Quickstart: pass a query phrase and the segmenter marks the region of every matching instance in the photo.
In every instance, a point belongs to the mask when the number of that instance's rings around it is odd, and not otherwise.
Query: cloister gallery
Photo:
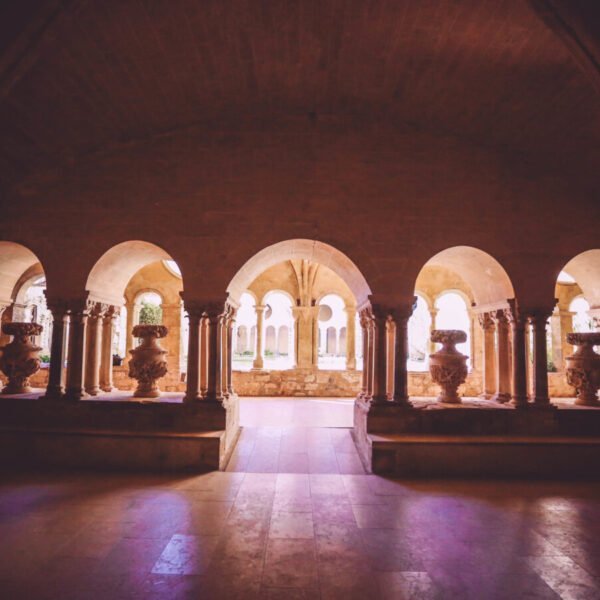
[[[363,414],[373,407],[420,410],[446,406],[449,398],[437,394],[445,382],[428,367],[429,359],[439,348],[433,331],[463,330],[466,339],[456,349],[466,356],[467,374],[459,382],[466,407],[488,409],[599,406],[594,382],[575,398],[585,385],[570,375],[566,359],[575,352],[568,334],[597,332],[600,313],[600,249],[585,250],[542,278],[547,297],[543,306],[523,307],[507,270],[490,254],[472,246],[455,246],[436,253],[418,269],[414,282],[414,295],[403,303],[378,302],[363,271],[344,253],[326,242],[296,239],[271,244],[248,258],[232,276],[221,299],[202,301],[189,296],[176,256],[155,243],[137,240],[118,243],[105,251],[78,279],[85,282],[76,298],[53,297],[52,290],[62,288],[43,265],[49,261],[18,242],[1,242],[3,322],[40,323],[31,340],[43,354],[45,367],[33,372],[20,390],[7,383],[3,395],[37,397],[42,401],[80,402],[91,399],[125,403],[138,397],[156,397],[154,402],[161,402],[159,386],[168,394],[162,401],[187,407],[209,406],[223,412],[222,425],[226,431],[215,466],[226,465],[238,435],[237,396],[356,397],[355,438],[368,469],[373,465]],[[151,377],[153,389],[150,394],[131,364],[141,336],[133,328],[144,324],[164,327],[164,370]],[[15,332],[5,327],[4,343]],[[152,358],[145,370],[153,370]]]
[[[0,598],[73,599],[189,598],[462,600],[584,599],[600,597],[600,27],[600,1],[589,0],[8,0],[0,9]]]

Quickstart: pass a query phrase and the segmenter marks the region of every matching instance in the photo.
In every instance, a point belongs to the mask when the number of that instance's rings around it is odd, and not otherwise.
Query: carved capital
[[[484,331],[489,331],[494,329],[495,325],[494,319],[490,313],[481,313],[477,315],[480,325]]]

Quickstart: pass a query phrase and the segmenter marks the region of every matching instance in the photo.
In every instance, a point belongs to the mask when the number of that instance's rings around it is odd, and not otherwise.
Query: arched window
[[[254,297],[250,293],[244,292],[240,298],[240,305],[237,311],[233,335],[233,339],[235,340],[232,367],[236,370],[251,370],[255,355],[256,341],[256,323],[257,319],[256,314]]]
[[[162,323],[162,297],[156,292],[148,291],[140,294],[136,297],[135,306],[134,324],[148,324],[157,325]]]
[[[573,313],[573,331],[579,333],[593,332],[594,330],[592,319],[589,314],[590,306],[587,300],[583,296],[579,296],[573,299],[569,307],[569,311]]]
[[[263,302],[266,307],[264,315],[264,365],[266,369],[281,370],[293,368],[294,364],[293,341],[294,320],[292,312],[292,300],[287,294],[277,291],[267,293]]]
[[[346,359],[345,336],[343,343],[343,353],[339,343],[341,330],[347,326],[347,315],[344,301],[338,294],[328,294],[321,299],[319,303],[318,325],[319,333],[318,350],[319,348],[318,367],[322,369],[346,369]]]
[[[467,339],[465,343],[457,344],[457,350],[468,357],[467,365],[470,367],[471,360],[471,320],[468,311],[467,303],[461,295],[455,292],[446,292],[436,299],[435,306],[438,310],[436,317],[436,329],[456,329],[464,331],[467,335]]]
[[[409,371],[426,371],[428,368],[428,363],[430,344],[431,316],[427,302],[421,296],[417,294],[417,304],[415,309],[408,322],[408,332],[409,358],[407,367]]]

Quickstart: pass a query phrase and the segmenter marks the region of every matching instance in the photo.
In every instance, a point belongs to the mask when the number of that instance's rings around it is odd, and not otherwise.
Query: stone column
[[[311,340],[312,344],[311,365],[314,369],[318,368],[319,352],[319,323],[318,318],[320,309],[320,305],[315,307],[311,307],[308,312],[308,317],[311,327]]]
[[[203,313],[202,307],[190,302],[185,302],[185,309],[189,324],[188,348],[186,382],[186,393],[184,398],[184,402],[193,402],[201,399],[202,395],[200,387],[201,380],[200,375],[201,370],[200,365],[201,355],[204,359],[204,351],[201,351],[200,343],[201,337],[201,324]]]
[[[228,358],[227,365],[227,386],[226,391],[228,395],[234,394],[232,374],[233,350],[233,333],[235,326],[236,309],[232,309],[228,322],[227,335]]]
[[[375,392],[375,380],[376,356],[375,325],[373,315],[369,307],[368,318],[368,339],[369,343],[368,348],[368,369],[367,392],[367,397],[372,398]]]
[[[85,374],[85,391],[90,395],[95,396],[100,393],[100,367],[102,347],[102,331],[103,319],[106,312],[107,306],[97,302],[90,312],[87,325],[87,350]]]
[[[133,328],[136,321],[136,312],[138,308],[134,302],[126,302],[126,330],[123,334],[126,336],[126,340],[125,361],[128,361],[130,357],[130,352],[133,348],[134,340],[132,333]]]
[[[369,347],[370,323],[367,312],[364,308],[359,314],[362,331],[363,359],[362,383],[359,397],[362,398],[368,396],[368,391],[369,363],[370,365],[369,356]]]
[[[208,320],[203,313],[200,322],[200,333],[199,337],[200,347],[200,368],[199,372],[200,376],[200,394],[202,399],[206,398],[208,391]]]
[[[119,315],[119,308],[114,306],[109,306],[102,320],[102,345],[100,375],[100,389],[105,392],[110,392],[114,390],[113,379],[113,366],[112,351],[114,335],[116,325],[116,321]]]
[[[526,320],[514,299],[509,300],[510,308],[509,312],[511,325],[513,345],[512,351],[513,361],[513,367],[512,371],[513,379],[513,396],[512,401],[517,408],[523,408],[528,406],[527,389],[525,347],[525,330]]]
[[[390,399],[387,390],[388,354],[388,338],[387,334],[389,313],[382,306],[372,306],[373,317],[374,345],[374,357],[373,402],[378,403],[386,402]]]
[[[504,310],[498,310],[492,316],[495,322],[497,338],[496,369],[495,367],[496,381],[496,391],[492,398],[494,400],[501,403],[509,402],[511,395],[511,385],[510,380],[511,376],[510,371],[509,322],[507,314]]]
[[[67,303],[63,300],[54,300],[47,297],[47,305],[53,316],[52,335],[50,352],[51,356],[47,389],[44,397],[48,399],[61,399],[65,391],[64,387],[63,368],[65,356],[64,353],[65,321],[68,317]]]
[[[483,313],[478,315],[483,334],[483,364],[484,388],[481,396],[486,399],[492,399],[496,391],[496,364],[495,331],[495,325],[494,321],[489,313]]]
[[[168,353],[166,357],[168,368],[165,385],[170,386],[178,385],[180,379],[181,325],[181,302],[174,302],[169,304],[165,303],[161,304],[162,312],[162,324],[167,327],[169,333],[162,343],[163,347]]]
[[[86,359],[85,354],[87,321],[89,316],[90,306],[87,301],[78,301],[71,304],[70,313],[71,311],[68,359],[67,382],[65,398],[69,400],[79,400],[87,396],[83,386]]]
[[[428,340],[429,350],[429,355],[430,355],[436,352],[436,346],[435,342],[431,341],[431,335],[433,331],[437,329],[436,319],[440,309],[433,307],[428,309],[431,317],[430,328]]]
[[[225,312],[222,314],[219,325],[219,359],[220,363],[219,370],[219,389],[220,393],[219,397],[222,398],[226,395],[228,386],[227,380],[229,368],[228,363],[228,340],[229,318],[229,307],[225,307]]]
[[[264,368],[263,349],[263,334],[264,314],[266,307],[265,305],[256,305],[255,309],[257,317],[256,332],[256,352],[253,364],[253,369],[257,370],[261,370]]]
[[[408,407],[412,406],[409,400],[408,387],[408,376],[407,363],[409,355],[408,334],[408,322],[416,304],[416,298],[415,303],[412,307],[395,309],[391,314],[395,324],[394,349],[394,380],[393,400],[396,404],[403,405]]]
[[[346,340],[346,369],[351,370],[356,370],[356,364],[356,309],[352,307],[346,307],[345,311],[347,315]]]
[[[224,310],[223,305],[215,304],[211,303],[205,307],[205,313],[207,321],[207,339],[208,343],[207,354],[207,385],[206,400],[211,401],[222,401],[221,376],[220,370],[221,366],[221,360],[220,353],[221,349],[220,334],[220,327],[223,317]]]
[[[550,311],[540,310],[535,310],[529,316],[529,321],[532,327],[533,342],[533,397],[534,405],[544,407],[550,406],[550,402],[548,390],[547,359],[547,341],[546,332],[547,320],[551,314]]]

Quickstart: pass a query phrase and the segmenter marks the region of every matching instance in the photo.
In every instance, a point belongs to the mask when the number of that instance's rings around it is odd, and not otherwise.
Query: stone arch
[[[574,257],[564,266],[563,270],[573,278],[582,291],[585,298],[589,303],[591,309],[600,309],[600,249],[592,249],[581,253]]]
[[[85,288],[91,299],[119,306],[123,303],[123,296],[127,285],[131,278],[142,268],[151,263],[164,260],[173,260],[167,251],[153,243],[137,240],[120,243],[112,247],[103,254],[90,271]]]
[[[6,306],[12,303],[18,290],[16,289],[21,281],[22,276],[29,270],[37,265],[41,265],[40,261],[36,255],[28,248],[16,242],[0,241],[0,305]],[[43,266],[40,270],[43,275]]]
[[[260,251],[248,260],[239,270],[233,278],[227,288],[227,292],[232,299],[237,302],[240,296],[257,277],[267,269],[286,260],[297,259],[304,259],[327,266],[341,277],[353,293],[359,306],[367,302],[372,292],[364,277],[354,262],[345,254],[328,244],[314,240],[302,239],[294,239],[280,242],[267,247]]]
[[[472,291],[475,304],[479,307],[501,308],[507,306],[507,300],[515,296],[514,287],[505,269],[493,256],[482,250],[468,246],[455,246],[441,251],[429,259],[423,267],[432,266],[443,267],[460,276]]]

